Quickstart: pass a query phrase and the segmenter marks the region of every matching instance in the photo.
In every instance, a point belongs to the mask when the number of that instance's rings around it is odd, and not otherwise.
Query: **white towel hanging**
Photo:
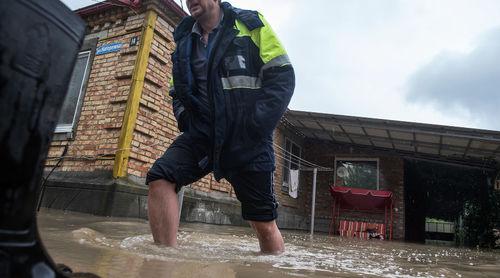
[[[290,170],[289,187],[289,195],[293,198],[297,198],[298,196],[299,177],[299,170]]]

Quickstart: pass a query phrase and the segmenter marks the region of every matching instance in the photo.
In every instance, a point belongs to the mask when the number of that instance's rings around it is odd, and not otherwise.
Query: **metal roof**
[[[495,169],[500,161],[500,131],[495,131],[448,126],[378,119],[290,110],[286,113],[284,121],[292,126],[298,133],[307,138],[329,141],[335,143],[351,145],[386,152],[394,152],[410,158],[421,159],[427,159],[463,165],[475,166],[483,168]]]

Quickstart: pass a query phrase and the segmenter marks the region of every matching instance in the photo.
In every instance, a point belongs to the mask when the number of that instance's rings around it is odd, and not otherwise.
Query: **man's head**
[[[188,9],[190,13],[194,18],[198,20],[208,16],[213,13],[214,9],[219,9],[219,7],[221,0],[186,0],[186,2]]]

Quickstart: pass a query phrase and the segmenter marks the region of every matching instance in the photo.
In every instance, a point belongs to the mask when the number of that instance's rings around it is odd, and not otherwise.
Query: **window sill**
[[[73,132],[58,132],[56,131],[53,136],[52,141],[65,141],[72,140],[74,139]]]

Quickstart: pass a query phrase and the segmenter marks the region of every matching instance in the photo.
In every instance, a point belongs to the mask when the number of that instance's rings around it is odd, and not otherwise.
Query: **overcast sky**
[[[312,0],[308,1],[290,0],[232,0],[234,6],[258,10],[266,17],[280,38],[288,52],[296,71],[296,90],[290,105],[291,109],[346,115],[500,130],[500,54],[500,0]],[[96,3],[92,0],[62,0],[73,9]]]

